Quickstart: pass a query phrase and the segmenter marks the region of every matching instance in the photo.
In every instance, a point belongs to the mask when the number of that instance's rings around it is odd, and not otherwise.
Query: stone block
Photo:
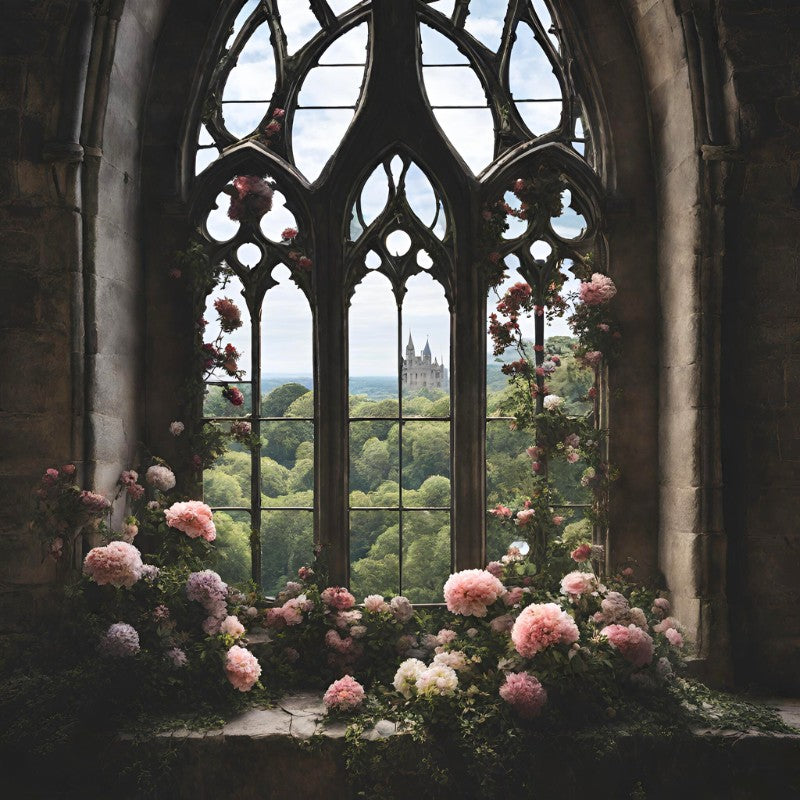
[[[20,271],[12,271],[6,265],[0,273],[0,328],[26,328],[34,325],[38,317],[37,309],[40,304],[40,286],[38,281],[28,273]],[[5,241],[7,248],[13,250],[19,245],[14,236],[7,237],[0,233],[0,249]]]
[[[284,736],[290,735],[292,716],[281,709],[255,709],[245,713],[227,723],[223,728],[225,738],[245,737],[251,739],[257,739]]]

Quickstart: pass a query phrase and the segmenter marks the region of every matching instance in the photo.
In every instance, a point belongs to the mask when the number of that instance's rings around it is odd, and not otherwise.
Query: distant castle
[[[410,333],[406,351],[406,356],[403,360],[402,373],[402,385],[405,390],[412,391],[428,388],[448,390],[448,372],[443,363],[439,364],[438,359],[432,359],[431,350],[428,339],[420,355],[416,356],[413,340]]]

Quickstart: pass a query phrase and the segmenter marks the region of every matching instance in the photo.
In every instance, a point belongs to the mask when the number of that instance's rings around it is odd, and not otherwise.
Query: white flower
[[[178,421],[174,421],[169,425],[169,430],[172,435],[176,437],[180,435],[185,429],[184,423]]]
[[[155,488],[163,492],[170,491],[176,484],[176,479],[174,474],[169,468],[159,465],[154,465],[147,469],[146,477],[146,481]]]
[[[413,607],[409,600],[403,596],[396,596],[390,602],[390,610],[398,620],[402,623],[409,621],[414,614]]]
[[[457,674],[453,668],[443,664],[438,664],[434,663],[420,674],[416,681],[417,694],[434,695],[439,695],[444,696],[453,694],[458,686],[458,678]]]
[[[564,398],[557,395],[552,394],[544,397],[543,403],[544,409],[549,411],[558,409],[564,402]]]
[[[419,677],[426,669],[426,665],[421,661],[415,658],[410,658],[401,663],[395,675],[393,682],[394,688],[407,699],[411,697]]]
[[[433,664],[439,664],[447,666],[457,671],[466,667],[467,661],[465,654],[461,651],[452,651],[448,652],[441,652],[436,655],[433,660]]]

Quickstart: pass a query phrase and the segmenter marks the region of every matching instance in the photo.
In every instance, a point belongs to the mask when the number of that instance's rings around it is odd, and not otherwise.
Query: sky
[[[423,24],[421,30],[424,85],[439,125],[475,174],[490,165],[493,152],[493,123],[480,82],[465,59],[450,40]],[[311,315],[305,297],[288,278],[288,270],[280,266],[272,274],[281,283],[267,293],[262,311],[262,374],[310,376],[311,372]],[[397,308],[386,278],[371,271],[356,290],[350,313],[350,375],[393,375],[397,364]],[[230,132],[238,136],[250,135],[267,111],[275,80],[275,66],[266,25],[261,25],[243,49],[223,91],[224,116]],[[558,125],[561,111],[561,90],[547,59],[527,25],[521,24],[510,59],[510,87],[515,98],[550,101],[518,104],[521,115],[534,134],[544,133]],[[300,88],[299,106],[355,105],[361,89],[367,45],[367,26],[363,23],[332,43]],[[449,317],[442,289],[429,275],[422,273],[409,281],[403,308],[402,351],[411,331],[418,353],[429,335],[433,353],[449,364]],[[337,147],[354,114],[352,109],[299,109],[295,114],[291,141],[298,169],[313,182]],[[506,4],[495,0],[472,0],[465,28],[493,50],[499,44]],[[306,0],[280,0],[279,7],[291,55],[320,30]],[[407,174],[406,191],[412,208],[427,226],[432,222],[438,204],[429,180],[415,164]],[[387,195],[386,175],[379,165],[362,187],[362,206],[367,224],[383,210]],[[261,220],[266,237],[279,242],[281,230],[296,223],[277,192],[272,211]],[[239,224],[226,219],[227,196],[220,196],[219,209],[210,213],[207,225],[212,237],[224,242],[233,236]],[[570,209],[553,223],[554,231],[571,238],[580,232],[582,220]],[[216,317],[210,306],[219,295],[240,299],[241,286],[229,285],[211,295],[206,320]],[[241,248],[238,256],[250,266],[259,260],[258,247]],[[238,350],[247,353],[247,324],[231,337]],[[217,155],[214,149],[198,150],[198,173]],[[248,0],[234,25],[236,31],[258,3]],[[347,0],[327,0],[337,15],[355,4]],[[548,336],[569,333],[563,319],[548,329]],[[454,0],[439,0],[432,7],[449,14]],[[466,109],[438,109],[434,107],[458,103],[483,107]],[[547,14],[542,0],[532,0],[539,14]],[[201,128],[199,144],[211,143],[207,132]],[[397,179],[401,167],[397,158],[391,171]],[[445,234],[441,221],[433,231],[440,238]],[[506,236],[519,236],[525,229],[514,228]],[[330,67],[334,63],[360,64],[354,67]],[[549,17],[542,20],[546,30],[550,24]],[[207,340],[216,333],[209,326]],[[541,244],[532,251],[538,257]]]

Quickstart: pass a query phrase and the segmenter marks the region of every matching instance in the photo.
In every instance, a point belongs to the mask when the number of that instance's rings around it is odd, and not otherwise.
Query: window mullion
[[[251,567],[253,580],[257,586],[261,584],[262,547],[261,538],[261,445],[251,449]],[[254,441],[260,441],[261,419],[261,301],[253,304],[251,312],[251,430]]]

